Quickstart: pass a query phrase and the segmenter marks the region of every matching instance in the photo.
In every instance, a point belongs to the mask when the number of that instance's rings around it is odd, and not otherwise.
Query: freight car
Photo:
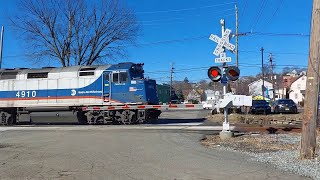
[[[129,105],[155,105],[159,104],[156,89],[156,80],[144,78],[143,64],[127,62],[113,65],[108,65],[76,66],[56,68],[57,67],[45,67],[38,69],[29,69],[25,68],[13,69],[0,69],[0,106],[1,124],[10,125],[25,121],[30,122],[35,119],[40,118],[45,118],[52,115],[56,119],[63,119],[66,114],[70,114],[82,124],[102,124],[108,122],[119,124],[123,124],[142,123],[151,119],[157,119],[161,111],[151,106],[148,108],[114,108],[117,107],[125,107]],[[101,107],[105,107],[103,111],[96,109]]]

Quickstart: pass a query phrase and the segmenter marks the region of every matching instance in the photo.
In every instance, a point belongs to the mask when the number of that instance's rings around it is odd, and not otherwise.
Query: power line
[[[226,5],[233,4],[236,2],[230,2],[228,3],[216,4],[212,5],[199,7],[189,8],[178,9],[166,10],[153,11],[141,12],[136,12],[136,14],[152,14],[161,13],[176,12],[189,11],[203,9],[215,7]]]
[[[272,55],[277,54],[282,55],[280,54],[287,55],[308,55],[308,53],[304,53],[290,52],[271,52],[274,54]],[[261,53],[260,51],[248,50],[241,50],[238,52],[249,53]],[[270,53],[272,53],[268,51],[264,52],[268,54]]]
[[[262,14],[266,4],[266,0],[262,0],[262,2],[260,8],[256,17],[257,17],[255,21],[253,21],[253,23],[251,27],[252,30],[258,23]]]
[[[147,26],[153,26],[160,25],[169,24],[182,23],[186,23],[186,21],[175,21],[177,22],[172,21],[174,22],[170,22],[156,23],[152,23],[148,24],[148,23],[142,25]],[[234,13],[230,13],[232,14],[224,14],[223,17],[235,16],[234,15]],[[180,19],[183,20],[185,19]]]
[[[179,43],[187,41],[203,40],[208,39],[208,35],[205,35],[201,36],[197,36],[185,38],[176,39],[166,40],[151,42],[143,43],[132,45],[123,45],[110,47],[110,48],[129,47],[142,46],[146,46],[162,44]],[[258,32],[249,32],[245,33],[240,33],[238,34],[253,35],[260,36],[258,35],[267,36],[290,36],[294,37],[296,36],[307,37],[311,36],[309,34],[297,33],[276,33]],[[35,57],[35,55],[33,54],[21,54],[19,55],[13,55],[3,56],[3,58],[7,58],[26,57]],[[302,55],[307,55],[309,54],[305,53],[285,52],[272,52],[275,54],[283,54]],[[252,53],[256,53],[260,51],[254,51],[246,50],[248,51],[240,50],[239,52]],[[271,52],[266,52],[269,53]]]
[[[248,3],[248,0],[245,0],[245,2],[241,16],[241,19],[243,17]]]
[[[262,32],[249,32],[246,34],[250,35],[248,34],[254,35],[269,36],[283,36],[288,37],[292,36],[297,37],[299,36],[304,37],[310,37],[310,34],[298,33],[278,33]]]
[[[271,17],[268,21],[265,22],[268,22],[264,24],[269,25],[270,25],[271,21],[275,16],[278,11],[283,4],[284,2],[284,0],[280,0],[279,4],[277,1],[277,3],[278,5],[276,9],[273,13]]]
[[[150,23],[157,22],[170,21],[181,20],[185,20],[187,16],[188,17],[197,17],[201,16],[201,14],[198,14],[194,15],[189,15],[185,16],[185,14],[183,17],[173,18],[160,19],[152,20],[140,21],[140,23]],[[221,15],[225,16],[225,12],[231,11],[235,10],[232,8],[228,8],[230,9],[226,9],[219,11],[213,11],[215,12],[208,14],[211,15]],[[222,13],[224,14],[219,14]]]
[[[208,70],[208,66],[203,66],[201,67],[188,68],[178,69],[175,68],[174,74],[175,73],[179,73],[190,72],[202,70]],[[275,65],[276,69],[278,67],[300,67],[304,68],[308,66],[306,65],[302,65],[296,64],[298,65],[292,64],[281,64],[279,65]],[[261,67],[261,64],[257,64],[243,63],[239,63],[239,67],[255,67],[253,68]],[[161,70],[157,71],[150,71],[144,72],[147,74],[155,73],[162,74],[160,73],[166,74],[171,72],[171,70]],[[231,63],[230,65],[232,65]]]

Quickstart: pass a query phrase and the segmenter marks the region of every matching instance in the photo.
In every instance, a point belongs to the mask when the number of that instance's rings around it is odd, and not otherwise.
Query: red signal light
[[[219,72],[215,69],[214,68],[211,72],[211,74],[213,77],[217,77],[219,74]]]
[[[208,76],[212,81],[217,82],[221,79],[222,76],[220,68],[216,66],[213,66],[209,68],[208,71]]]
[[[228,79],[232,81],[236,81],[238,79],[240,75],[240,71],[238,67],[234,66],[230,66],[226,69],[225,73],[226,71],[226,75]]]

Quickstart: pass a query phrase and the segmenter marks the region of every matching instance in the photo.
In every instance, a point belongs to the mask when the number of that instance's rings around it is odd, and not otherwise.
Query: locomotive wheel
[[[12,117],[11,114],[10,114],[6,112],[2,112],[1,115],[1,125],[6,125],[10,126],[13,125],[14,122]]]
[[[95,124],[98,125],[103,125],[104,123],[104,117],[102,116],[100,116],[96,118]]]
[[[135,112],[133,111],[127,110],[123,110],[120,115],[120,120],[121,124],[127,125],[132,124],[135,122]]]

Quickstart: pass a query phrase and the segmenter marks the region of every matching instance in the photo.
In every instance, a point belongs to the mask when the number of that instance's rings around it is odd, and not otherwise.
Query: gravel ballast
[[[316,180],[320,180],[320,156],[312,160],[303,160],[299,159],[299,154],[300,142],[301,134],[260,134],[258,135],[245,135],[233,138],[229,140],[222,141],[217,135],[207,136],[208,137],[201,142],[207,147],[217,149],[243,153],[253,157],[249,160],[257,161],[269,164],[273,166],[278,169],[290,172],[315,179]],[[318,137],[318,146],[317,150],[319,151],[320,147],[319,141],[320,137]]]

